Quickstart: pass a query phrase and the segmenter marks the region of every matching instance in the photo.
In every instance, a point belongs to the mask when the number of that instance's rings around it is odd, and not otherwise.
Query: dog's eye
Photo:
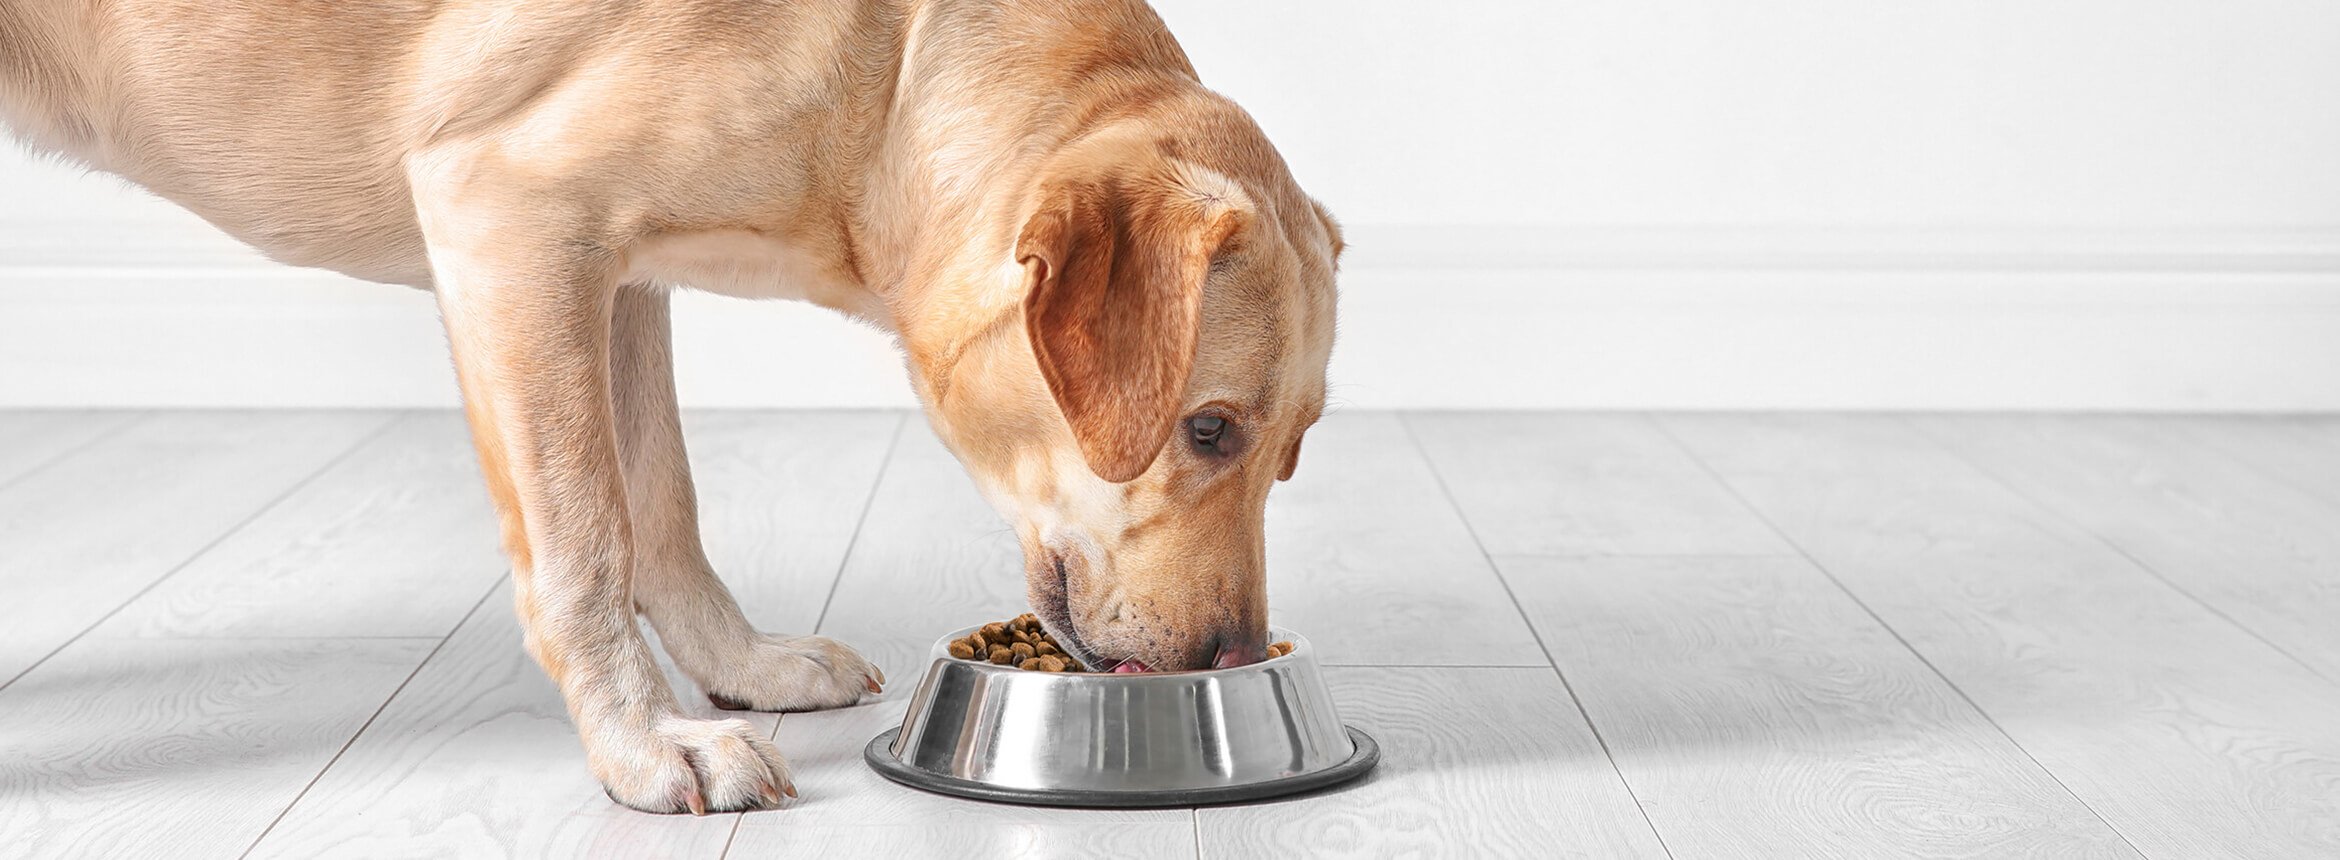
[[[1189,419],[1187,423],[1193,445],[1200,451],[1222,453],[1227,450],[1227,435],[1228,427],[1225,419],[1217,416],[1198,416]]]

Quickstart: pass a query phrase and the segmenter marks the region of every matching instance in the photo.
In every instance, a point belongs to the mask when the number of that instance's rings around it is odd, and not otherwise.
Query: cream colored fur
[[[771,636],[750,627],[702,553],[672,380],[666,289],[680,284],[750,297],[809,299],[896,334],[932,424],[1023,539],[1031,594],[1054,631],[1093,659],[1176,668],[1259,659],[1265,625],[1263,502],[1321,409],[1332,326],[1335,231],[1242,111],[1203,88],[1159,20],[1137,0],[999,3],[945,0],[491,0],[345,4],[260,0],[0,0],[0,118],[28,144],[136,181],[281,260],[435,291],[488,485],[502,515],[528,647],[564,694],[594,772],[619,803],[659,812],[771,807],[794,790],[779,752],[744,721],[689,718],[657,669],[635,615],[646,616],[679,666],[725,706],[780,710],[841,706],[877,690],[883,674],[848,647],[820,636]],[[1241,445],[1200,447],[1186,418],[1222,417]],[[1179,283],[1105,261],[1159,259]],[[1117,376],[1135,364],[1186,373],[1153,381]]]

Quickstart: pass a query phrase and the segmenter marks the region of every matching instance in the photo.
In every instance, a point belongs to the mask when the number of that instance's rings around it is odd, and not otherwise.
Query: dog
[[[677,665],[722,708],[785,711],[845,706],[881,689],[882,672],[846,645],[824,638],[753,630],[704,557],[672,384],[668,290],[678,285],[748,298],[810,300],[893,333],[929,423],[1020,538],[1030,601],[1050,634],[1087,665],[1128,671],[1237,666],[1265,658],[1264,504],[1274,480],[1292,475],[1305,432],[1323,412],[1341,233],[1242,109],[1206,88],[1160,19],[1140,0],[422,0],[319,4],[286,0],[0,0],[0,118],[27,145],[136,182],[283,262],[433,291],[442,315],[479,461],[501,522],[527,648],[561,691],[594,773],[614,801],[642,811],[699,813],[774,807],[796,792],[781,754],[745,721],[688,717],[656,665],[636,615],[646,618]]]

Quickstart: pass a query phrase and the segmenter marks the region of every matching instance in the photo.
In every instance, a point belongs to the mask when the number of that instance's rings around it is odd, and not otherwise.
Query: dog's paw
[[[708,685],[708,697],[716,707],[728,710],[791,712],[841,707],[858,703],[864,695],[880,692],[885,679],[882,672],[852,648],[835,640],[819,636],[775,636],[759,634],[746,651],[725,662],[720,680]]]
[[[743,720],[705,720],[671,717],[658,720],[652,729],[604,739],[591,750],[592,767],[611,800],[645,812],[702,814],[776,808],[784,796],[797,796],[784,759],[760,729]]]

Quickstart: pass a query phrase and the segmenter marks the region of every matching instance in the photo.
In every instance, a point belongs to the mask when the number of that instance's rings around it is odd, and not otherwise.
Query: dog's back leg
[[[483,470],[501,515],[514,573],[516,601],[530,651],[561,690],[594,772],[614,800],[637,809],[660,812],[735,810],[775,805],[791,785],[778,751],[753,725],[741,720],[707,721],[684,716],[634,618],[633,579],[637,555],[613,418],[610,359],[615,273],[606,237],[585,236],[541,190],[488,187],[512,174],[459,165],[415,184],[436,287]]]
[[[754,630],[707,560],[701,544],[693,486],[677,413],[673,382],[668,295],[661,289],[638,285],[621,288],[613,304],[612,376],[619,439],[636,548],[634,602],[655,626],[667,651],[685,673],[701,685],[720,708],[793,711],[851,705],[884,680],[878,670],[847,646],[822,636],[771,636]]]

